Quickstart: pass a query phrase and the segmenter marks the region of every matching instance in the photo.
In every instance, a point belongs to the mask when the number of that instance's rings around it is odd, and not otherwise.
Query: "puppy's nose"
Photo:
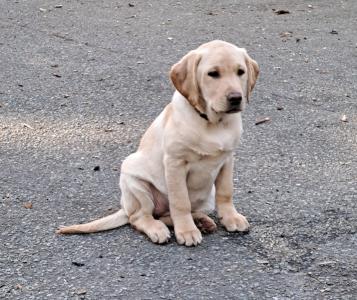
[[[239,106],[241,104],[242,98],[242,94],[238,92],[234,92],[230,93],[227,97],[227,99],[230,105],[236,107],[234,106]]]

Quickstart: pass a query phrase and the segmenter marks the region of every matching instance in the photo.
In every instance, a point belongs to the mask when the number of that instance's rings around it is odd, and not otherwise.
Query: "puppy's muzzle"
[[[226,112],[229,113],[233,113],[240,112],[242,109],[241,105],[242,103],[242,94],[239,92],[232,92],[227,96],[228,108]]]

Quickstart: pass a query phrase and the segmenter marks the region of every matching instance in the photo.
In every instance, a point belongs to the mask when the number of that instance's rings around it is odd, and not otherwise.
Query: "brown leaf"
[[[284,38],[289,37],[293,36],[292,35],[292,32],[290,31],[285,31],[287,32],[282,32],[280,33],[280,37]]]
[[[270,121],[270,118],[269,117],[266,117],[258,119],[255,123],[255,125],[259,125]]]
[[[23,202],[23,207],[27,209],[32,209],[33,206],[31,202],[25,202],[24,204]]]

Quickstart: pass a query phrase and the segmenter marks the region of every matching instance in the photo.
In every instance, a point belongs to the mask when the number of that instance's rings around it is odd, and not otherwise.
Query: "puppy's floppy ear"
[[[204,102],[201,98],[200,89],[196,78],[198,65],[201,59],[201,55],[197,51],[193,50],[183,57],[179,62],[172,66],[170,73],[170,77],[173,84],[178,91],[190,102],[192,106],[196,107],[200,111],[204,111]]]
[[[251,58],[247,53],[245,56],[245,60],[246,62],[248,79],[246,95],[247,100],[249,103],[249,98],[252,91],[256,83],[259,73],[259,67],[256,61]]]

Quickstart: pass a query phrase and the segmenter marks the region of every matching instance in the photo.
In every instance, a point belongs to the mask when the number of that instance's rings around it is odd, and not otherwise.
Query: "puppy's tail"
[[[60,234],[64,234],[87,233],[92,233],[116,228],[124,225],[128,223],[128,218],[124,210],[120,208],[120,210],[113,214],[91,222],[84,224],[80,224],[68,226],[61,227],[55,232]]]

